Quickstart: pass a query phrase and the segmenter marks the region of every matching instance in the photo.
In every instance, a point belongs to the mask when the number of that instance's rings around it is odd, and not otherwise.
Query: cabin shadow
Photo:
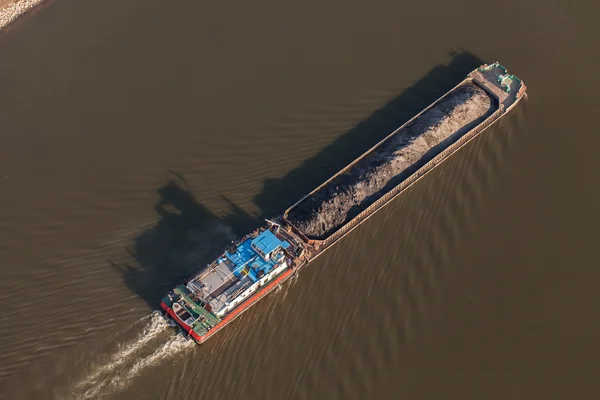
[[[215,215],[198,201],[182,176],[175,173],[177,179],[172,179],[157,190],[159,198],[154,208],[159,217],[157,222],[134,238],[131,245],[127,250],[129,254],[125,261],[116,262],[109,259],[110,265],[122,274],[125,284],[151,307],[155,309],[159,307],[161,299],[167,292],[214,259],[231,241],[257,226],[259,221],[245,212],[224,196],[223,200],[230,205],[230,213],[221,217]]]
[[[419,80],[370,116],[349,130],[315,156],[309,159],[280,179],[269,179],[264,182],[263,191],[253,200],[260,210],[262,219],[280,214],[287,208],[355,159],[463,80],[468,73],[485,62],[467,51],[450,52],[451,60],[447,65],[437,65]]]
[[[155,225],[141,232],[133,241],[125,261],[109,261],[111,265],[121,273],[127,286],[153,309],[158,308],[162,297],[171,289],[217,257],[230,242],[261,225],[264,219],[280,214],[289,206],[327,179],[460,82],[466,75],[485,62],[468,52],[451,53],[452,58],[448,65],[437,65],[412,86],[344,134],[314,157],[309,159],[280,179],[266,179],[262,192],[253,199],[260,211],[260,219],[250,215],[226,198],[222,198],[230,207],[230,213],[221,217],[215,215],[196,200],[184,177],[173,171],[174,178],[156,190],[159,198],[155,210],[159,217]]]

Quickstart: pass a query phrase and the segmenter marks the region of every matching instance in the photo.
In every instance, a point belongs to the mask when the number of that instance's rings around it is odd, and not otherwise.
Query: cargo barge
[[[161,306],[165,315],[176,323],[188,337],[199,343],[204,342],[253,305],[303,268],[384,206],[507,113],[524,97],[526,85],[497,62],[474,69],[463,81],[321,185],[295,203],[280,216],[266,222],[264,226],[234,242],[228,250],[185,282],[177,286],[162,299]]]

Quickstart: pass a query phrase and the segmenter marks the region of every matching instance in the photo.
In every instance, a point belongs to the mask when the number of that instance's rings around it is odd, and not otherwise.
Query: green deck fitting
[[[207,333],[210,328],[216,326],[221,320],[221,319],[195,303],[188,295],[185,286],[181,285],[174,289],[174,293],[178,294],[185,300],[187,304],[191,309],[192,312],[199,316],[201,315],[205,317],[205,322],[201,322],[199,321],[194,324],[193,329],[200,335]]]
[[[497,80],[500,85],[507,93],[511,93],[511,89],[510,86],[513,82],[512,76],[508,75],[498,75]]]

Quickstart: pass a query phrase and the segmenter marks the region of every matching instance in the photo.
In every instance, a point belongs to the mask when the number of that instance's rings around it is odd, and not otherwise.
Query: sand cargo
[[[467,143],[497,121],[515,106],[525,94],[526,87],[520,79],[507,73],[506,69],[497,62],[490,65],[484,65],[470,73],[463,81],[314,190],[305,196],[285,211],[282,220],[307,242],[321,251],[338,240]]]
[[[498,63],[479,67],[468,75],[463,81],[321,185],[294,204],[280,216],[267,221],[266,225],[232,243],[230,248],[188,280],[175,288],[162,299],[161,306],[166,316],[171,319],[193,340],[201,344],[317,257],[425,175],[511,110],[525,94],[526,87],[520,79],[507,73],[506,69]]]

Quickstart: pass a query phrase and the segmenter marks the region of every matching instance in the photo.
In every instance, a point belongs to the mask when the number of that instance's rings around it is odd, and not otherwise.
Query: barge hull
[[[282,219],[287,226],[308,243],[314,247],[312,260],[327,248],[334,244],[405,190],[432,170],[498,120],[514,107],[525,94],[526,86],[517,78],[506,73],[506,69],[497,63],[489,65],[484,65],[470,73],[467,78],[407,122],[393,132],[325,182],[298,201],[284,212]],[[308,200],[342,174],[346,173],[361,160],[371,155],[403,129],[413,123],[426,112],[434,107],[455,90],[469,83],[474,83],[486,91],[488,95],[497,101],[497,109],[480,123],[469,131],[463,134],[456,140],[413,173],[367,207],[328,236],[324,238],[310,237],[291,220],[290,215],[301,203]],[[498,77],[509,77],[511,86],[507,89],[501,85],[506,84],[506,80]]]

